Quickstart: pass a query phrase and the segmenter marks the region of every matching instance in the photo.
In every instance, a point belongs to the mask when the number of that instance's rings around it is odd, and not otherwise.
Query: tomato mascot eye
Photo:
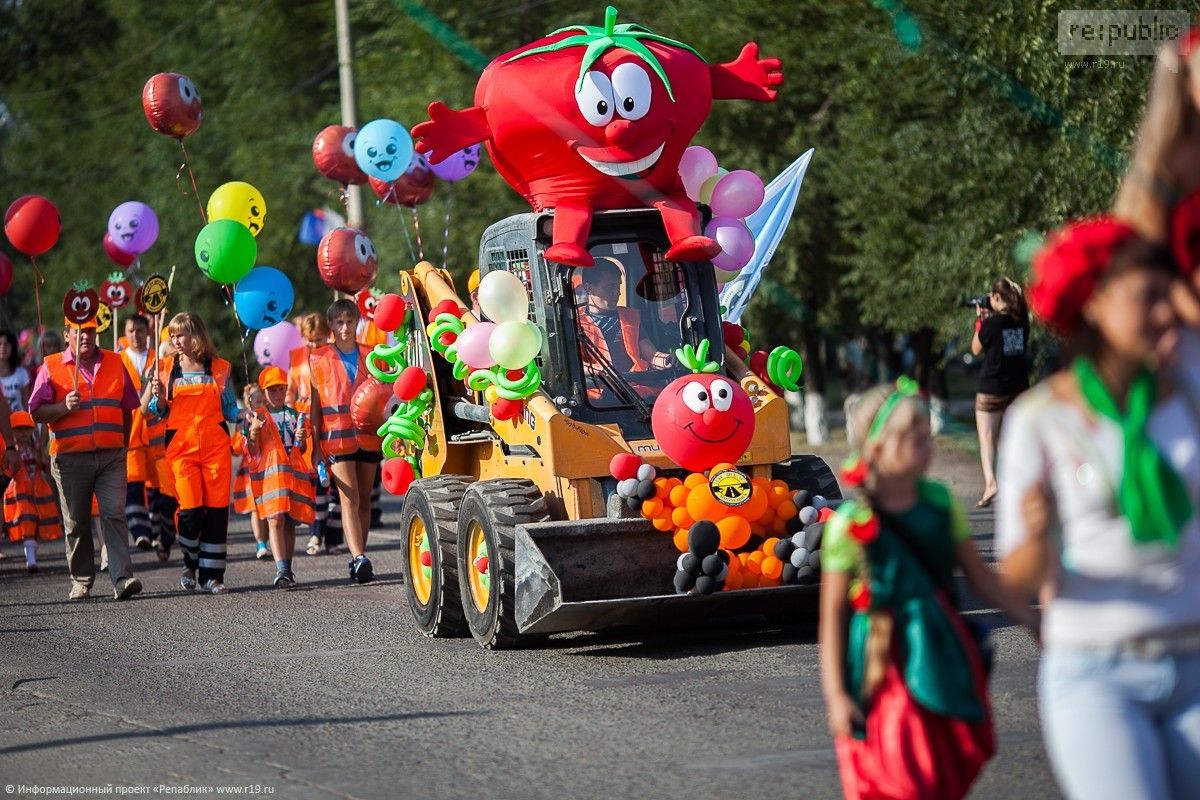
[[[681,394],[683,401],[687,407],[697,415],[703,414],[710,407],[709,398],[709,393],[701,383],[693,381],[687,384],[684,388]]]
[[[595,71],[590,71],[585,74],[581,85],[577,90],[575,94],[577,104],[580,111],[589,124],[599,127],[603,126],[612,120],[614,113],[613,87],[608,76],[603,73]]]

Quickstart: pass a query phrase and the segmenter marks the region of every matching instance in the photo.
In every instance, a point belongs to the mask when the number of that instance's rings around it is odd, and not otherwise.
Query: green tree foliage
[[[1015,272],[1010,250],[1022,235],[1104,207],[1114,191],[1143,101],[1151,59],[1118,58],[1107,69],[1082,68],[1056,51],[1057,13],[1068,4],[1039,0],[986,4],[957,0],[779,4],[757,0],[710,3],[633,0],[620,4],[621,17],[693,45],[711,62],[732,59],[751,38],[784,61],[787,78],[777,103],[719,102],[697,142],[712,148],[725,168],[748,168],[768,179],[808,147],[817,148],[791,228],[747,317],[756,341],[798,345],[806,326],[870,327],[895,333],[927,326],[952,335],[967,326],[958,300],[981,291],[996,275]],[[58,302],[70,282],[84,276],[98,283],[111,268],[100,247],[109,211],[122,200],[142,199],[159,212],[161,239],[144,259],[144,271],[177,271],[172,309],[195,309],[210,321],[227,353],[236,352],[239,331],[217,288],[192,263],[192,242],[202,222],[186,174],[175,180],[183,156],[177,143],[150,130],[141,114],[140,91],[149,75],[169,70],[190,75],[205,100],[205,123],[186,143],[202,199],[225,180],[246,180],[263,190],[270,210],[259,244],[259,263],[281,267],[297,285],[299,310],[323,308],[330,295],[316,277],[313,249],[296,243],[296,226],[306,209],[338,205],[338,188],[317,174],[309,156],[314,134],[340,118],[334,12],[332,0],[166,3],[153,0],[0,0],[0,203],[25,193],[44,193],[58,204],[65,222],[62,240],[39,262],[46,276],[41,302],[46,321],[56,324]],[[459,108],[472,104],[479,64],[562,25],[602,23],[602,1],[503,0],[487,6],[449,0],[351,0],[359,122],[387,115],[414,126],[434,98]],[[487,225],[526,206],[488,165],[454,187],[442,184],[418,214],[424,255],[438,263],[445,243],[450,268],[461,280],[475,264],[479,237]],[[393,288],[398,270],[413,265],[413,213],[376,204],[367,189],[365,216],[381,257],[380,287]],[[19,325],[32,324],[32,280],[27,261],[13,253],[18,269],[9,307]]]

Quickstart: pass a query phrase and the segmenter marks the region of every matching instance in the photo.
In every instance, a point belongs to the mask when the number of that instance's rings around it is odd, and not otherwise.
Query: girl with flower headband
[[[1003,589],[974,549],[964,511],[945,485],[925,478],[933,453],[928,411],[911,379],[903,378],[894,386],[879,386],[867,393],[853,411],[855,455],[842,473],[846,483],[860,487],[859,496],[843,504],[827,524],[822,545],[820,640],[823,687],[845,795],[850,800],[939,798],[953,800],[965,796],[986,761],[995,753],[995,742],[981,652],[956,608],[952,576],[957,566],[979,594],[1029,625],[1034,622],[1033,611]]]
[[[1200,490],[1200,396],[1169,379],[1159,354],[1169,351],[1177,323],[1170,297],[1177,270],[1171,252],[1140,237],[1131,225],[1108,216],[1069,224],[1052,235],[1033,261],[1029,298],[1033,312],[1064,338],[1070,366],[1031,390],[1013,405],[1001,444],[996,547],[1004,581],[1015,591],[1043,597],[1044,613],[1038,698],[1049,760],[1068,798],[1191,798],[1200,796],[1200,525],[1196,513]]]

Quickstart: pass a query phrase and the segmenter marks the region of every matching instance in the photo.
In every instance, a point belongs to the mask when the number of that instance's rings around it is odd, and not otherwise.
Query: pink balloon
[[[716,157],[706,148],[699,146],[691,146],[686,149],[680,160],[679,171],[687,196],[694,201],[699,201],[699,190],[705,180],[717,172],[718,164]]]
[[[756,211],[762,204],[765,194],[764,186],[760,178],[749,170],[735,170],[720,179],[713,190],[711,200],[709,204],[714,216],[723,216],[739,219],[745,218]]]
[[[457,352],[460,359],[473,369],[485,369],[495,365],[496,361],[491,355],[489,345],[490,338],[496,326],[493,322],[481,322],[468,326],[459,336],[457,342]]]
[[[254,341],[254,352],[260,366],[274,365],[286,371],[290,366],[290,352],[306,345],[299,331],[292,323],[284,321],[270,327],[259,330]]]
[[[722,248],[722,252],[712,259],[713,265],[719,269],[732,272],[739,270],[747,264],[754,254],[755,246],[753,235],[742,220],[730,217],[714,217],[705,228],[705,235],[717,241]]]

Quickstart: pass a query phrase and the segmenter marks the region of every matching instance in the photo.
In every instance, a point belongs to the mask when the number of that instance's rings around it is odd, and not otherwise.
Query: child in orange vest
[[[295,528],[297,524],[310,524],[314,518],[314,497],[311,471],[303,454],[307,434],[304,416],[286,405],[287,377],[282,369],[268,365],[259,375],[259,385],[267,399],[267,407],[258,407],[249,418],[245,454],[251,471],[252,493],[257,513],[268,525],[270,541],[276,564],[275,588],[291,588],[296,582],[292,566],[292,558],[295,547]]]
[[[250,524],[256,545],[256,558],[263,561],[272,557],[269,547],[267,526],[256,510],[252,490],[251,476],[248,464],[250,459],[243,457],[235,475],[233,491],[233,512],[239,514],[249,514]],[[243,397],[245,409],[249,412],[264,405],[265,396],[259,386],[249,383],[244,389]],[[232,450],[235,455],[243,455],[246,451],[247,438],[246,425],[249,420],[248,416],[244,423],[236,429],[232,437]]]
[[[10,541],[23,541],[28,572],[35,574],[38,570],[36,555],[39,540],[51,540],[63,538],[63,533],[53,491],[47,478],[49,466],[36,439],[36,429],[30,413],[23,411],[11,413],[10,419],[21,467],[13,477],[4,494],[4,520],[9,529]]]

